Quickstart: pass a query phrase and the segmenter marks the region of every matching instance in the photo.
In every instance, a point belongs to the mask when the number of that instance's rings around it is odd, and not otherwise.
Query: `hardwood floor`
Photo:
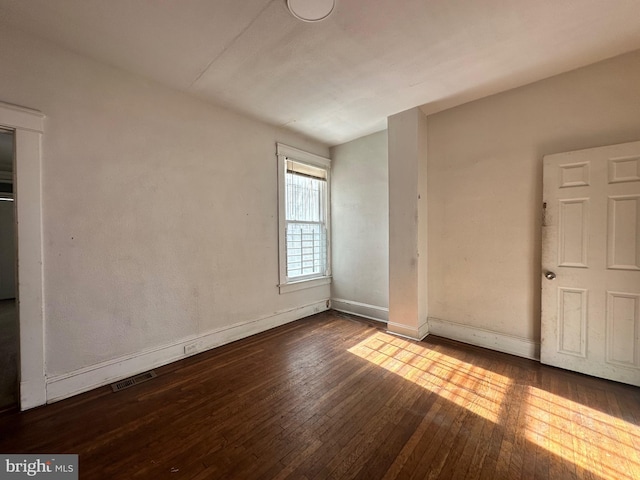
[[[79,453],[81,479],[325,479],[332,478],[391,479],[431,478],[454,479],[640,479],[640,389],[546,367],[534,362],[430,336],[420,343],[389,335],[373,323],[333,312],[326,312],[158,369],[158,378],[115,394],[107,387],[35,410],[0,416],[0,453]]]

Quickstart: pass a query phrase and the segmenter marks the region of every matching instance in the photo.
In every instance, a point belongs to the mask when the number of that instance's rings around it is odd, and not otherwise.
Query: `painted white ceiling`
[[[300,22],[287,13],[286,0],[0,0],[0,21],[90,57],[130,71],[276,125],[282,125],[333,146],[385,128],[387,116],[417,106],[430,113],[640,48],[640,0],[336,0],[336,8],[330,18],[315,24]]]

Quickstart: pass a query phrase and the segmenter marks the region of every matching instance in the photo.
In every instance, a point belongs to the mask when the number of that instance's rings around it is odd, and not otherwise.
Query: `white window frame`
[[[331,160],[302,150],[279,143],[277,143],[278,175],[278,197],[279,245],[279,290],[281,294],[331,283],[331,230],[330,205],[330,192]],[[287,159],[300,163],[309,165],[326,170],[327,180],[325,200],[327,247],[327,267],[325,275],[308,276],[298,279],[294,278],[288,279],[287,272],[286,236],[285,181]]]

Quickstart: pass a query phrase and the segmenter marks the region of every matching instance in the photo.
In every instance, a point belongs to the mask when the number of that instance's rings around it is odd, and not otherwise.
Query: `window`
[[[280,268],[280,293],[330,283],[330,227],[329,220],[330,160],[281,144],[277,144],[279,182]]]

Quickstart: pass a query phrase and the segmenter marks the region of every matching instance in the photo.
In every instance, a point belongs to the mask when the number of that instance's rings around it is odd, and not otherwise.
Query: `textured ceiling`
[[[387,116],[417,106],[430,113],[640,48],[640,0],[336,0],[336,8],[330,18],[315,24],[300,22],[288,13],[285,0],[0,0],[0,29],[3,22],[90,57],[152,79],[270,123],[282,125],[333,146],[385,128]]]

